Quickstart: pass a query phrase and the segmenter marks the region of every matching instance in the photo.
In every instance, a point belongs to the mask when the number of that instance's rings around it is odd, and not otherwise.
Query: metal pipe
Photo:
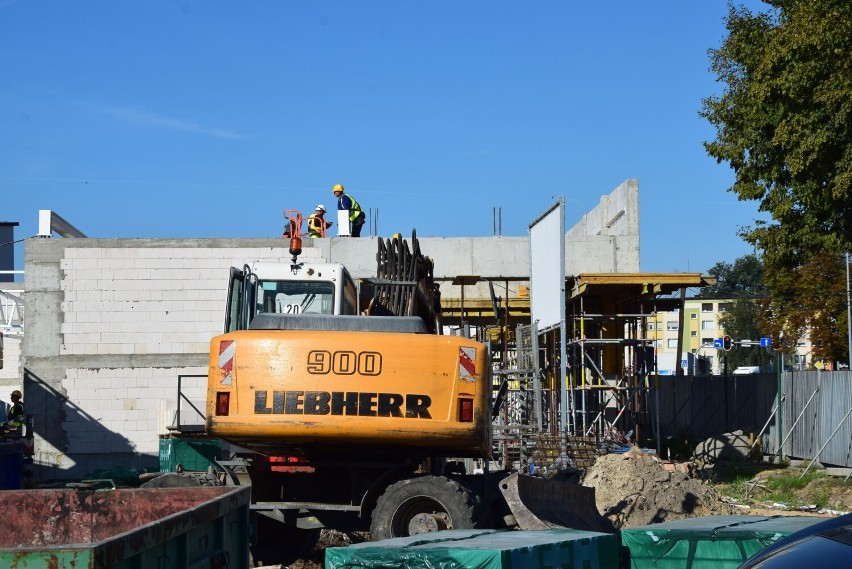
[[[852,407],[850,409],[841,421],[837,425],[832,433],[825,442],[811,462],[810,462],[805,470],[800,477],[800,480],[805,476],[811,467],[818,459],[821,453],[849,416],[852,412]]]
[[[777,451],[775,454],[778,455],[782,452],[783,446],[792,434],[796,426],[802,417],[804,413],[816,394],[819,392],[820,388],[819,383],[817,388],[810,397],[803,408],[791,427],[790,431],[788,433],[781,442]]]
[[[780,407],[781,403],[785,400],[787,394],[783,394],[780,400],[773,409],[769,417],[761,430],[755,438],[753,442],[750,447],[752,451],[755,445],[767,428],[773,417]]]

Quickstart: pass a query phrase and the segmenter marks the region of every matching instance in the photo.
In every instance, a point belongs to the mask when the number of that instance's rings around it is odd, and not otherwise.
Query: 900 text
[[[332,352],[321,350],[315,350],[308,353],[307,370],[309,374],[324,374],[333,373],[339,375],[351,375],[358,374],[368,376],[378,376],[382,370],[382,357],[380,353],[367,351],[362,352],[346,351],[338,351]]]

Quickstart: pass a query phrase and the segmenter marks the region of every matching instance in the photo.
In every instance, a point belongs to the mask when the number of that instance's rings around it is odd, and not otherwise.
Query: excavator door
[[[257,280],[249,266],[245,265],[242,270],[231,267],[225,317],[224,333],[247,329],[255,313],[256,287],[250,285]]]

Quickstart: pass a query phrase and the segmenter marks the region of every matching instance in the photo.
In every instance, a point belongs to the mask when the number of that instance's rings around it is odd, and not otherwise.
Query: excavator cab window
[[[261,281],[259,283],[259,293],[257,299],[257,311],[285,314],[334,314],[334,283],[321,281],[314,282],[294,281]]]

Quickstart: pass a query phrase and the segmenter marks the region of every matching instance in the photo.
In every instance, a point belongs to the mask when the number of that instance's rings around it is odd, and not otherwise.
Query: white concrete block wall
[[[67,455],[72,456],[89,453],[133,453],[158,454],[159,435],[167,433],[166,426],[173,423],[177,389],[176,379],[178,374],[204,375],[206,368],[170,368],[72,369],[67,369],[62,385],[69,401],[74,402],[66,411],[62,427],[68,435]],[[206,380],[197,377],[185,382],[182,391],[197,405],[205,400]],[[183,412],[188,412],[188,408],[182,407]]]
[[[240,266],[252,260],[282,260],[281,251],[264,248],[226,249],[102,247],[98,248],[68,248],[60,264],[62,276],[61,287],[65,297],[60,306],[64,317],[61,325],[61,355],[94,355],[202,353],[207,351],[210,339],[222,330],[230,266]],[[307,248],[303,258],[319,258],[319,251]]]
[[[21,377],[21,370],[20,366],[21,358],[21,339],[12,337],[4,337],[4,352],[3,367],[0,371],[0,400],[9,401],[6,391],[2,386],[12,386],[7,390],[10,392],[15,389],[20,389]]]

